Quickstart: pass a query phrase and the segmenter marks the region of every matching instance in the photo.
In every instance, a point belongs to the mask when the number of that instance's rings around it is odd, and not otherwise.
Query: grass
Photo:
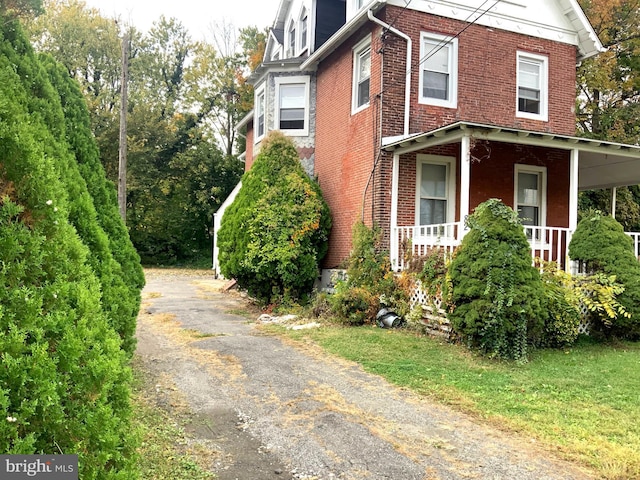
[[[184,427],[190,420],[186,411],[173,405],[170,413],[156,404],[152,399],[154,395],[148,392],[151,387],[139,367],[136,371],[136,380],[132,400],[132,406],[135,413],[133,420],[133,426],[139,433],[141,441],[138,451],[140,479],[149,480],[212,480],[217,477],[207,469],[207,460],[211,454],[206,447],[199,445],[190,438]]]
[[[382,376],[391,382],[477,416],[490,423],[534,437],[566,458],[592,468],[598,477],[611,480],[640,478],[640,344],[626,343],[603,345],[583,342],[568,350],[542,350],[532,353],[528,364],[520,365],[484,359],[468,352],[465,348],[418,335],[407,330],[386,330],[369,327],[350,328],[327,326],[317,330],[286,331],[280,327],[267,327],[295,340],[312,341],[331,353],[360,364],[368,371]]]

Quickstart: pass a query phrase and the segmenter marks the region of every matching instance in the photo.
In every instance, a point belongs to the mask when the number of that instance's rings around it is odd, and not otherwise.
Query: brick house
[[[464,236],[464,219],[481,202],[494,196],[514,208],[522,218],[534,254],[565,264],[568,241],[577,224],[578,190],[640,184],[640,147],[575,138],[576,63],[602,51],[602,46],[576,0],[282,0],[269,39],[263,64],[251,77],[256,91],[254,109],[239,125],[247,130],[246,164],[249,169],[265,132],[278,128],[294,138],[306,170],[317,179],[334,217],[325,269],[337,268],[350,252],[352,225],[359,220],[382,227],[394,267],[401,270],[406,248],[419,255],[435,245],[453,249]]]

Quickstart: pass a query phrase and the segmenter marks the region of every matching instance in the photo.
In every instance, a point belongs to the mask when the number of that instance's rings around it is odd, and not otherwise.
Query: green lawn
[[[470,353],[464,348],[402,330],[386,330],[370,327],[348,328],[328,326],[315,330],[287,331],[286,335],[299,340],[312,340],[329,352],[361,364],[367,371],[381,375],[393,383],[426,395],[495,424],[532,435],[558,451],[567,458],[591,467],[599,477],[607,479],[625,479],[640,478],[640,344],[620,343],[613,345],[596,345],[585,342],[568,350],[544,350],[531,353],[529,364],[520,365],[483,359]]]

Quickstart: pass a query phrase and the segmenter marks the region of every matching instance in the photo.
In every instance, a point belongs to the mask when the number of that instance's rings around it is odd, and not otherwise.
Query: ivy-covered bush
[[[119,298],[113,297],[114,305],[104,304],[105,277],[94,270],[96,254],[108,262],[113,286],[123,285],[116,278],[118,271],[96,220],[95,209],[66,142],[66,125],[58,94],[17,23],[0,18],[0,378],[0,451],[9,454],[58,453],[79,454],[81,479],[136,479],[135,438],[130,428],[129,388],[131,380],[129,357],[115,328],[113,312],[119,310]],[[77,225],[70,223],[73,215]]]
[[[597,320],[592,324],[592,329],[599,332],[608,337],[612,336],[629,339],[640,339],[640,263],[634,253],[632,239],[624,233],[622,226],[613,218],[596,211],[591,211],[583,217],[572,237],[569,247],[569,255],[571,259],[582,263],[588,273],[602,273],[608,277],[614,276],[616,282],[624,286],[624,291],[618,294],[617,299],[629,315],[617,315],[610,323]]]
[[[403,281],[403,277],[397,277],[392,270],[388,253],[381,246],[381,231],[378,227],[370,228],[360,221],[353,226],[352,249],[347,260],[346,279],[337,283],[335,292],[330,298],[333,312],[340,321],[352,325],[360,325],[374,322],[377,313],[383,305],[403,317],[409,314],[409,285]]]
[[[477,207],[466,223],[470,230],[464,238],[449,267],[452,286],[451,300],[453,304],[453,310],[449,315],[453,329],[465,342],[490,356],[526,361],[529,345],[540,343],[547,314],[545,297],[539,272],[533,266],[528,242],[517,214],[498,199],[490,199]]]
[[[218,236],[220,266],[224,277],[235,278],[240,286],[248,290],[250,294],[265,302],[277,301],[283,297],[295,300],[309,293],[318,275],[319,262],[327,252],[327,242],[331,224],[330,214],[317,183],[311,180],[301,167],[296,148],[290,139],[278,132],[271,132],[262,143],[261,150],[250,170],[243,176],[241,189],[232,205],[225,211]]]

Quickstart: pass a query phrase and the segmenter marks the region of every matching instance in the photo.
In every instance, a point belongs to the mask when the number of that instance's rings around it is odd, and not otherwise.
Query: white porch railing
[[[636,258],[640,259],[640,232],[624,232],[632,238],[634,245],[634,250]]]
[[[395,227],[392,232],[391,243],[391,259],[393,270],[400,271],[405,269],[408,258],[423,256],[435,248],[443,249],[446,254],[451,254],[460,243],[464,234],[464,226],[462,222],[432,225]],[[567,266],[568,252],[568,246],[571,239],[572,232],[569,228],[553,227],[541,227],[527,226],[523,228],[531,246],[532,259],[538,257],[550,261],[556,261],[563,270]],[[637,252],[638,252],[640,237],[640,232],[635,239]]]

